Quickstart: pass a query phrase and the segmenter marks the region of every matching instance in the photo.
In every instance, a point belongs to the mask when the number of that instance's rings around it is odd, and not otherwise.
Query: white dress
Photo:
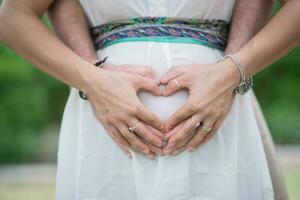
[[[175,156],[158,157],[154,160],[150,160],[132,150],[133,160],[128,159],[105,131],[101,124],[94,116],[89,101],[82,100],[78,94],[78,90],[72,88],[66,105],[61,128],[59,146],[56,196],[58,200],[180,200],[273,200],[273,190],[264,152],[252,105],[252,91],[242,96],[236,96],[232,107],[223,124],[214,137],[205,145],[193,152],[184,152]],[[181,17],[209,19],[222,19],[229,22],[231,16],[235,0],[94,0],[80,0],[91,26],[95,26],[109,21],[133,17],[148,16],[158,16]],[[195,44],[152,42],[138,41],[140,42],[122,42],[107,47],[97,52],[100,60],[109,55],[109,60],[114,64],[139,64],[152,66],[156,73],[160,76],[168,71],[172,65],[194,63],[212,63],[222,56],[222,51]],[[142,102],[155,114],[164,121],[185,102],[188,94],[182,91],[168,97],[155,97],[147,93],[141,93],[139,96]]]

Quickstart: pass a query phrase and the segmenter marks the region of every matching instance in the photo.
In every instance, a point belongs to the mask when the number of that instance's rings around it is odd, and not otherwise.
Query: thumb
[[[161,96],[161,91],[159,85],[158,81],[153,79],[147,78],[141,76],[137,79],[139,79],[137,85],[138,85],[137,89],[138,91],[141,90],[146,91],[152,94],[157,96]]]
[[[165,84],[165,88],[162,91],[162,96],[169,96],[178,91],[179,90],[183,89],[181,83],[180,85],[180,80],[179,78],[175,78],[173,79],[168,81],[166,85]]]
[[[180,66],[176,67],[177,66],[173,67],[167,72],[167,73],[162,76],[161,75],[160,82],[162,84],[166,84],[171,80],[179,76],[183,73],[185,73],[181,70]]]

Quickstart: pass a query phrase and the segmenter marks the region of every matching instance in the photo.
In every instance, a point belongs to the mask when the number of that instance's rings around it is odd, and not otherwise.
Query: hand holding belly
[[[233,99],[233,90],[239,82],[240,77],[238,69],[229,61],[224,61],[214,64],[194,64],[173,66],[169,72],[161,78],[161,83],[166,85],[162,96],[169,96],[181,89],[187,88],[189,90],[190,94],[185,104],[172,115],[166,122],[166,130],[170,130],[166,137],[169,138],[168,144],[163,150],[163,154],[176,154],[186,149],[190,150],[194,150],[202,143],[210,139],[216,132],[223,121],[231,106]],[[177,125],[177,130],[175,131],[171,129]]]
[[[163,123],[141,103],[137,96],[137,91],[144,90],[154,95],[160,95],[161,93],[159,86],[159,82],[153,78],[154,74],[148,68],[140,66],[136,67],[132,66],[123,66],[117,70],[112,66],[105,64],[104,67],[110,70],[100,69],[103,73],[95,73],[89,84],[89,88],[85,92],[89,99],[93,109],[94,114],[117,144],[128,154],[129,153],[128,148],[129,146],[138,151],[145,154],[148,158],[153,158],[153,154],[149,151],[160,153],[163,135],[159,130],[163,130]],[[140,120],[154,127],[151,131]],[[130,131],[129,127],[135,127],[132,134]],[[123,71],[119,70],[123,67]]]

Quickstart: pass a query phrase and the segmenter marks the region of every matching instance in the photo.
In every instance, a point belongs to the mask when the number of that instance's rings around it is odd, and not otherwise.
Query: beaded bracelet
[[[95,64],[94,62],[94,66],[101,68],[108,58],[108,56],[106,56],[103,60],[97,61]],[[87,96],[81,91],[79,91],[79,94],[80,98],[85,99],[83,100],[88,100]]]

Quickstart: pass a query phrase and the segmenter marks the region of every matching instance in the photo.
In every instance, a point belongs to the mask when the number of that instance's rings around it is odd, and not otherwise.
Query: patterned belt
[[[226,21],[220,20],[207,20],[191,18],[163,17],[135,17],[137,18],[132,18],[113,21],[91,28],[91,33],[97,50],[102,49],[113,44],[122,42],[141,41],[172,42],[177,43],[189,43],[198,44],[222,50],[226,47],[229,29],[229,25]]]

